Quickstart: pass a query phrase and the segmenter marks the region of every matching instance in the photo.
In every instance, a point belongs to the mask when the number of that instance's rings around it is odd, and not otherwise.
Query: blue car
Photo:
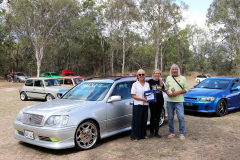
[[[61,96],[63,95],[71,89],[69,88],[70,89],[59,90],[57,93],[57,97],[59,98],[63,97]]]
[[[233,110],[238,109],[240,108],[240,82],[239,78],[235,77],[213,77],[207,79],[190,89],[188,93],[184,94],[184,110],[187,111],[197,112],[210,113],[215,113],[218,117],[226,115],[229,111]]]

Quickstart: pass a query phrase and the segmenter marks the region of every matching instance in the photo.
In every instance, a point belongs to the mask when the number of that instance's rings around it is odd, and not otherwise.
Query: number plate
[[[24,134],[26,138],[33,139],[34,139],[34,133],[31,131],[29,131],[25,130],[25,134]]]
[[[193,106],[193,104],[191,103],[185,103],[186,106]]]

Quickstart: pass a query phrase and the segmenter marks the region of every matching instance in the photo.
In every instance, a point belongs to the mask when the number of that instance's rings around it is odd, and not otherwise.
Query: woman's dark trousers
[[[137,139],[137,140],[141,139],[145,139],[146,134],[146,130],[148,114],[148,106],[140,105],[133,105],[132,120],[132,127],[131,134],[130,138],[133,139]]]
[[[154,103],[150,103],[149,105],[151,114],[149,115],[151,115],[150,120],[150,133],[154,135],[158,135],[159,127],[160,116],[161,114],[164,101],[158,101]]]

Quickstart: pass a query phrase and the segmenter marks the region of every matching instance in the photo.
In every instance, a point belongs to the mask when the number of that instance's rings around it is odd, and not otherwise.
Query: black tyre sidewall
[[[21,92],[20,94],[20,98],[22,101],[26,101],[27,100],[27,96],[25,92]],[[24,94],[25,96],[25,98],[23,99],[21,99],[21,95]]]
[[[225,116],[228,112],[228,108],[227,103],[224,99],[223,99],[219,100],[219,101],[216,108],[216,115],[219,117]],[[225,108],[226,106],[225,111],[225,112],[222,116],[219,112],[219,105],[223,102],[226,104]]]
[[[53,95],[49,93],[49,95],[48,93],[45,99],[47,102],[47,97],[50,96],[51,96],[53,101],[54,97]]]
[[[98,126],[97,124],[96,126],[96,123],[90,120],[86,120],[82,122],[81,122],[76,129],[74,136],[74,138],[75,148],[82,151],[84,150],[88,150],[94,148],[94,147],[100,138],[100,134],[99,130],[100,130]],[[90,148],[84,149],[86,148],[82,148],[77,144],[76,139],[76,137],[77,131],[79,127],[81,124],[86,123],[86,122],[93,123],[91,124],[95,125],[96,129],[97,127],[98,136],[96,141],[94,145]]]

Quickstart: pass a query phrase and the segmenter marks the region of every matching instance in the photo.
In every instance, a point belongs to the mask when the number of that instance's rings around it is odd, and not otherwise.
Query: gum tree
[[[41,68],[41,64],[44,53],[44,49],[48,43],[48,40],[52,37],[52,32],[57,25],[65,18],[70,18],[72,12],[79,12],[78,4],[77,0],[11,0],[11,6],[10,10],[12,15],[15,19],[15,25],[21,28],[24,34],[30,38],[33,45],[35,49],[35,55],[37,62],[37,77],[39,77]]]
[[[187,7],[183,2],[182,4],[182,8],[174,2],[176,1],[174,0],[143,0],[140,2],[141,14],[142,19],[146,24],[147,22],[147,29],[149,25],[149,27],[148,31],[147,31],[150,38],[154,41],[156,54],[155,55],[155,69],[159,68],[158,67],[159,56],[160,44],[161,46],[164,39],[164,35],[172,30],[181,19],[182,21],[182,9],[187,8]]]

